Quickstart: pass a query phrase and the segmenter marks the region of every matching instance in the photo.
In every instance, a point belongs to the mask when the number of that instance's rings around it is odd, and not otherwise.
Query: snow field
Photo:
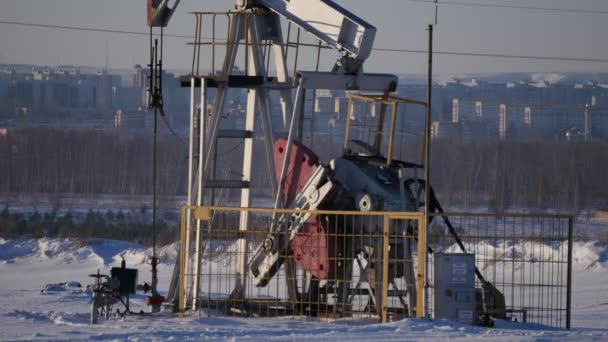
[[[478,340],[517,341],[562,339],[567,340],[608,340],[608,256],[608,245],[596,242],[575,242],[573,254],[574,264],[573,329],[568,331],[538,325],[497,321],[497,327],[492,329],[465,325],[441,320],[411,319],[378,325],[374,321],[352,320],[321,322],[300,317],[260,318],[252,319],[233,317],[203,317],[194,316],[181,319],[167,312],[153,316],[133,316],[113,319],[94,326],[89,325],[89,294],[84,287],[93,281],[87,275],[96,271],[109,272],[109,267],[118,265],[124,256],[128,266],[140,269],[139,282],[147,281],[150,275],[146,260],[150,252],[145,246],[125,242],[106,240],[79,241],[66,239],[14,240],[0,240],[0,340],[39,340],[62,341],[82,340],[113,341],[220,340],[313,340],[317,341],[450,340]],[[160,289],[167,289],[177,251],[175,244],[159,249],[163,262],[160,266]],[[83,289],[70,284],[44,293],[39,292],[49,283],[60,283],[70,281],[81,282]],[[146,310],[144,294],[138,294],[132,299],[133,311]],[[225,267],[227,261],[219,258],[211,262],[219,267]],[[508,251],[508,246],[493,246],[515,254],[518,250]],[[476,250],[485,250],[491,246],[477,246]],[[548,259],[552,253],[545,252]]]

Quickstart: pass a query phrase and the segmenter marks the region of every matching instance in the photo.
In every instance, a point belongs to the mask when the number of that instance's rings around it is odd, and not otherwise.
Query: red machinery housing
[[[330,263],[335,253],[327,231],[327,225],[316,215],[311,215],[296,236],[290,243],[290,247],[295,257],[295,261],[315,277],[322,280],[330,278],[333,270]],[[305,146],[299,143],[294,143],[291,149],[290,157],[283,185],[283,197],[286,208],[294,200],[297,194],[303,190],[304,186],[319,165],[319,159],[317,155]],[[274,145],[274,155],[276,175],[280,177],[284,155],[288,141],[284,138],[279,138]]]

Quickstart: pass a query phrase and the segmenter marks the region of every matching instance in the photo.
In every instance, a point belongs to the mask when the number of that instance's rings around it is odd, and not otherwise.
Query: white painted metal
[[[195,78],[192,76],[190,84],[190,117],[189,158],[188,181],[188,187],[187,202],[190,207],[192,204],[193,162],[194,152],[194,123],[196,107],[195,106]],[[187,285],[189,282],[188,275],[189,253],[191,222],[191,212],[188,208],[186,212],[187,217],[186,224],[186,238],[183,246],[179,248],[183,248],[186,256],[184,259],[185,264],[183,269],[187,271],[183,278],[185,283],[178,285],[183,287],[185,296],[184,301],[186,303],[188,298],[187,289]]]
[[[196,206],[202,206],[202,185],[204,177],[203,163],[204,145],[204,137],[206,118],[206,109],[207,105],[206,96],[206,79],[201,77],[200,98],[200,107],[198,123],[199,123],[198,138],[199,145],[198,148],[198,164],[197,170],[198,172],[197,193]],[[192,302],[193,311],[198,309],[198,305],[197,301],[200,290],[200,275],[202,253],[201,248],[201,220],[196,220],[196,234],[194,260],[194,280]]]
[[[248,242],[245,236],[243,234],[237,241],[237,264],[236,285],[232,297],[242,298],[246,289],[247,271],[247,246]],[[243,155],[242,178],[245,181],[251,181],[251,173],[253,145],[253,138],[245,138]],[[257,89],[250,89],[248,92],[248,98],[245,125],[245,129],[249,131],[254,131],[255,116]],[[250,189],[248,187],[241,189],[241,199],[240,206],[247,209],[250,205]],[[240,214],[239,225],[239,231],[243,232],[247,231],[248,221],[248,212],[243,210]]]
[[[247,248],[248,242],[246,236],[242,235],[237,241],[237,264],[236,285],[231,297],[242,298],[245,294],[247,275]],[[261,56],[262,63],[258,54],[260,52],[254,23],[249,23],[246,28],[246,32],[250,45],[247,49],[249,50],[249,65],[253,67],[246,71],[249,76],[260,75],[257,73],[262,71],[263,63],[263,56]],[[245,124],[245,131],[254,132],[255,117],[256,109],[256,101],[259,97],[259,92],[263,90],[254,88],[248,90],[247,106]],[[243,153],[242,180],[250,182],[253,154],[253,137],[245,138]],[[241,199],[240,206],[247,209],[250,205],[250,187],[241,189]],[[239,231],[243,232],[247,231],[248,221],[248,211],[241,211],[239,221]]]
[[[270,179],[272,192],[279,199],[279,194],[275,166],[273,145],[274,141],[270,111],[268,91],[265,87],[259,87],[257,91],[264,133],[265,148],[268,173]],[[260,75],[267,76],[267,71],[264,62],[265,58],[261,43],[261,32],[257,31],[260,26],[257,20],[263,20],[263,17],[255,16],[253,18],[254,22],[249,31],[249,40],[251,43],[253,63],[256,75]],[[285,264],[285,271],[286,275],[285,280],[289,299],[294,301],[298,299],[295,262],[289,259]],[[281,89],[281,98],[283,113],[283,122],[287,120],[286,110],[292,108],[291,99],[291,89]],[[282,36],[280,30],[280,24],[278,16],[273,16],[275,30],[277,33],[274,38],[282,47]],[[275,61],[277,69],[285,69],[283,82],[287,80],[286,67],[286,60],[282,54]]]
[[[375,27],[330,0],[254,0],[254,4],[266,7],[284,17],[333,48],[347,53],[356,59],[362,61],[366,60],[371,53],[376,33]]]
[[[273,134],[267,90],[261,87],[248,90],[248,97],[245,130],[253,133],[254,129],[256,108],[257,101],[259,101],[259,109],[263,125],[265,148],[267,165],[273,193],[277,192],[277,184],[274,166],[273,141]],[[249,76],[267,76],[264,63],[264,57],[257,30],[254,16],[246,29],[249,43],[249,64],[252,68],[247,71]],[[238,255],[237,264],[236,287],[233,293],[233,297],[242,297],[246,288],[247,270],[247,239],[243,237],[237,240],[237,247]],[[242,180],[250,182],[251,178],[251,171],[253,155],[253,138],[246,138],[243,153],[243,159]],[[246,208],[250,206],[250,188],[243,188],[241,191],[241,207]],[[248,213],[244,211],[240,213],[239,231],[247,231],[248,221]]]
[[[277,81],[280,82],[288,82],[290,78],[289,77],[287,62],[283,39],[280,22],[276,25],[277,37],[273,42],[273,48]],[[288,125],[293,108],[291,88],[287,89],[282,89],[280,92],[280,98],[283,122],[283,128],[286,130]],[[274,20],[279,21],[279,19],[276,15]]]
[[[211,115],[211,122],[207,138],[207,149],[205,153],[206,156],[204,166],[204,171],[207,172],[210,166],[216,142],[221,114],[223,110],[228,89],[227,84],[225,83],[220,83],[218,87]],[[240,40],[239,32],[244,22],[244,16],[236,15],[232,21],[229,34],[229,43],[226,49],[227,49],[221,76],[223,80],[227,80],[234,66]]]
[[[274,158],[273,145],[274,141],[269,101],[268,90],[263,87],[258,87],[256,91],[262,121],[264,137],[266,159],[269,178],[270,178],[272,193],[276,193],[277,189],[277,182],[276,173],[274,165]],[[252,75],[268,77],[267,72],[264,62],[265,58],[260,39],[260,35],[257,31],[258,26],[256,22],[259,18],[255,16],[251,19],[253,21],[248,29],[248,39],[251,44],[251,51],[250,56],[253,69]]]

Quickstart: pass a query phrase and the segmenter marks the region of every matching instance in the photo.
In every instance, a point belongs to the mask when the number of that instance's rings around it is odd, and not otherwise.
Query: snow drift
[[[34,239],[0,240],[0,263],[13,263],[18,262],[33,263],[43,261],[53,261],[67,264],[94,261],[100,266],[113,264],[119,262],[124,258],[132,265],[145,264],[152,253],[152,249],[139,244],[122,241],[95,239],[84,240],[43,238],[38,240]],[[513,258],[530,262],[541,261],[551,261],[565,258],[563,254],[567,249],[563,247],[566,242],[550,244],[531,242],[513,244],[500,241],[493,243],[482,241],[472,244],[465,244],[467,251],[486,256],[494,256],[508,260]],[[595,241],[588,242],[573,242],[573,269],[578,270],[589,270],[599,271],[608,270],[608,244]],[[236,247],[234,244],[218,244],[205,245],[206,254],[215,262],[225,263]],[[173,264],[178,256],[179,243],[175,243],[157,248],[157,253],[163,264]],[[446,252],[460,252],[459,248],[455,245],[446,250]]]
[[[566,260],[567,256],[567,241],[555,243],[542,243],[529,241],[515,244],[511,241],[482,241],[474,243],[466,243],[464,244],[467,251],[485,257],[490,260],[494,259],[506,262],[509,267],[511,260],[530,262],[530,263]],[[573,268],[576,270],[585,270],[589,269],[599,271],[608,269],[608,244],[595,241],[587,242],[573,242]],[[460,249],[458,245],[454,244],[445,250],[446,252],[459,253]]]
[[[0,239],[0,263],[10,264],[18,262],[23,263],[35,263],[43,261],[50,261],[67,264],[93,262],[100,266],[109,265],[121,261],[123,257],[132,265],[144,264],[152,254],[152,249],[139,244],[122,241],[97,239],[82,240],[72,239],[56,239],[44,238],[42,239],[26,239],[8,240]],[[163,263],[173,263],[177,256],[178,245],[176,243],[156,249],[159,257]]]

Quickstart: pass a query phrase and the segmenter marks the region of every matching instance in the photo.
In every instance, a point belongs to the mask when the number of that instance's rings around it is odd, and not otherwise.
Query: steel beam
[[[205,78],[201,78],[200,99],[200,107],[198,123],[198,143],[199,141],[198,149],[199,153],[198,160],[198,183],[196,205],[199,207],[203,205],[202,200],[204,173],[203,163],[204,151],[204,140],[206,125],[205,126],[206,118],[206,82]],[[201,220],[196,220],[195,246],[194,263],[194,279],[192,301],[192,308],[195,312],[198,309],[197,302],[200,291],[201,263],[201,237]]]

